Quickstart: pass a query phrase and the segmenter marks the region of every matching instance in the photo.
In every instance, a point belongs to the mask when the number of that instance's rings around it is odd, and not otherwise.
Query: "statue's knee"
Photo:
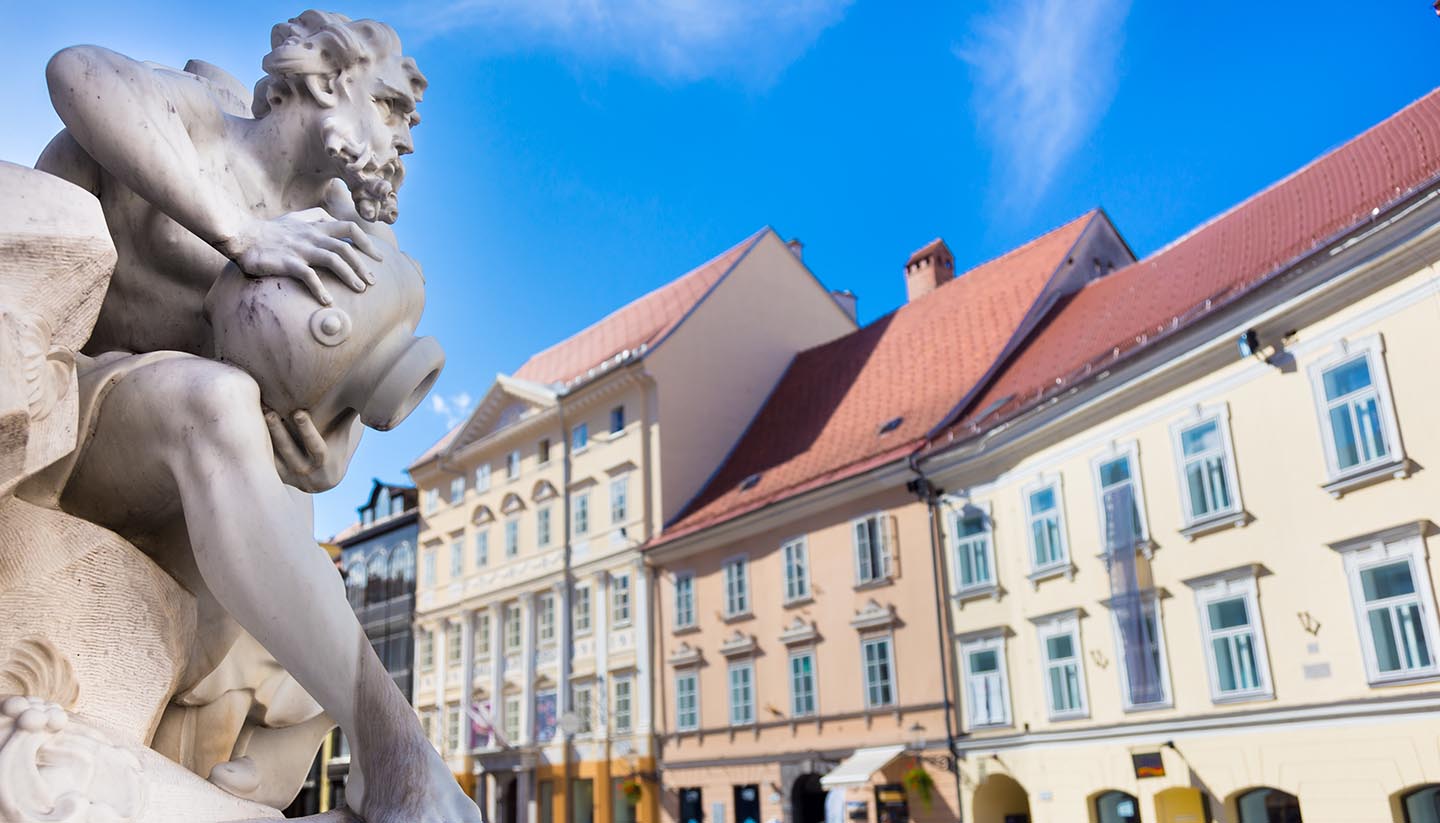
[[[226,366],[191,375],[185,395],[186,427],[199,426],[190,430],[204,437],[208,446],[227,452],[243,452],[265,445],[267,436],[258,387],[254,380],[241,371]],[[268,447],[262,452],[268,454]]]

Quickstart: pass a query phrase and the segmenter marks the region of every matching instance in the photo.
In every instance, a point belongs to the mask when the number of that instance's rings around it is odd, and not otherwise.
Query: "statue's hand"
[[[254,220],[234,236],[218,244],[219,250],[233,261],[248,275],[255,277],[277,276],[290,277],[301,280],[320,303],[330,305],[333,301],[316,269],[326,269],[356,292],[362,292],[375,281],[361,253],[379,262],[383,256],[372,238],[352,222],[334,219],[321,208],[287,214],[270,220]]]
[[[355,447],[358,443],[357,428],[352,421],[337,431],[337,436],[345,439],[344,443],[332,445],[316,426],[310,414],[302,409],[289,416],[295,433],[276,411],[266,409],[264,415],[278,461],[277,465],[283,482],[308,493],[315,493],[333,488],[343,477]]]

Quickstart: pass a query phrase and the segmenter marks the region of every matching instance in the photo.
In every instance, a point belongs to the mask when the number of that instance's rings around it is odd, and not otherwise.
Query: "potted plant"
[[[634,805],[638,805],[642,797],[642,787],[640,781],[635,778],[630,778],[621,783],[621,791],[629,804]]]
[[[933,802],[934,782],[930,774],[917,762],[913,767],[906,772],[902,777],[903,784],[910,793],[918,798],[925,810],[930,811]]]

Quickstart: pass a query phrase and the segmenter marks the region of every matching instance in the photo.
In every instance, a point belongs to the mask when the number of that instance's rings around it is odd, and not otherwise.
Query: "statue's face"
[[[348,185],[360,217],[393,223],[399,214],[396,192],[403,180],[404,168],[401,157],[413,151],[411,130],[419,121],[414,94],[410,90],[410,83],[398,60],[388,60],[376,65],[368,65],[345,72],[337,84],[337,104],[322,117],[322,135],[327,153],[338,164],[338,176]]]

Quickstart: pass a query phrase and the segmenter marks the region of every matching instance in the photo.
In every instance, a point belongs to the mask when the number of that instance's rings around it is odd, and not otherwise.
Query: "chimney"
[[[787,246],[797,259],[803,261],[803,254],[804,244],[797,238],[793,238],[786,242]]]
[[[905,267],[908,301],[912,303],[923,297],[955,277],[953,255],[942,238],[937,238],[912,254]]]
[[[848,290],[835,290],[831,292],[832,297],[844,312],[849,316],[851,320],[858,323],[857,310],[858,297],[852,292]]]

